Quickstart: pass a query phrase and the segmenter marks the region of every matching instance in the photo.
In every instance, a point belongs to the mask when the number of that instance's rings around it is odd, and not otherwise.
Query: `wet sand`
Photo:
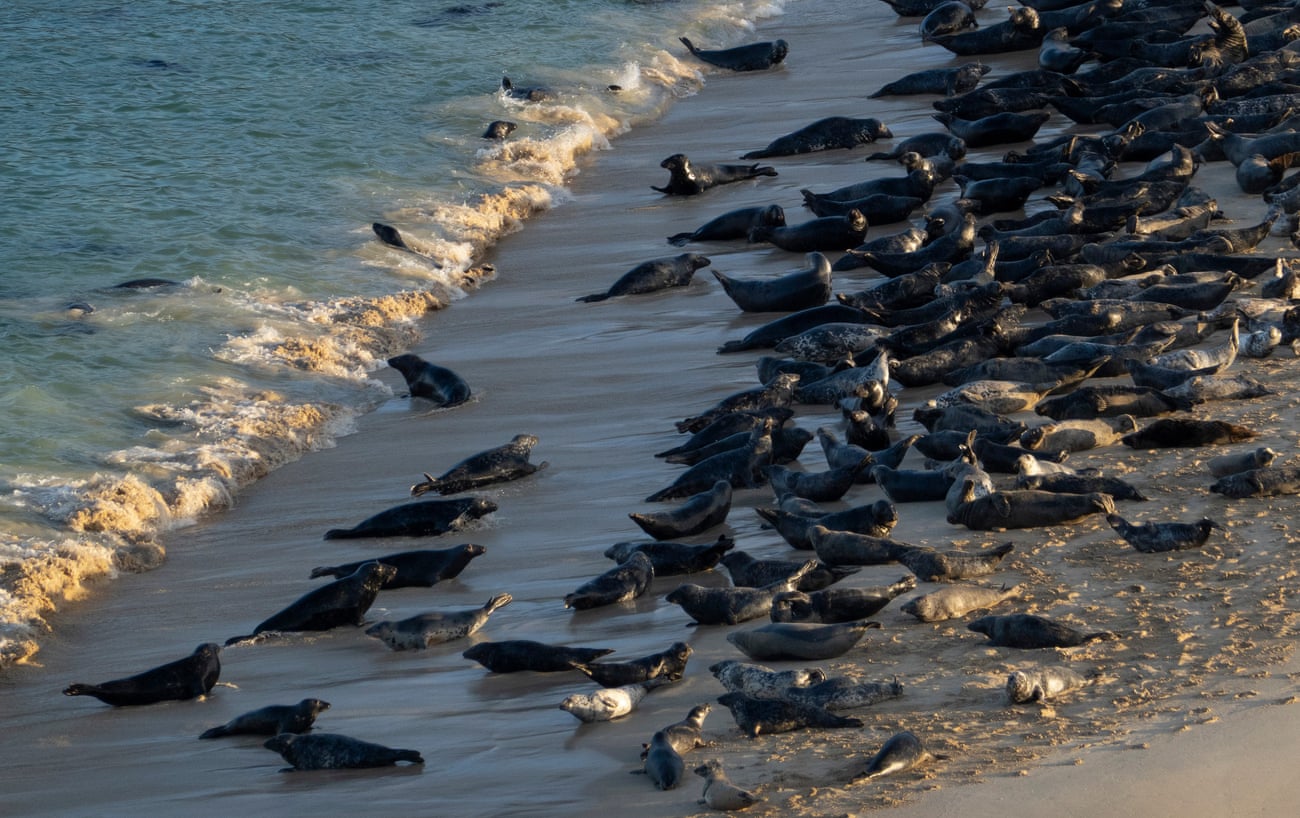
[[[422,324],[425,340],[412,350],[465,376],[477,393],[472,403],[443,412],[397,397],[360,421],[357,433],[270,474],[241,496],[234,509],[169,537],[164,567],[109,584],[51,620],[55,631],[34,661],[0,678],[7,808],[20,815],[271,812],[481,815],[596,815],[615,805],[629,815],[696,815],[699,779],[662,793],[633,772],[649,735],[723,692],[707,665],[739,656],[721,627],[686,628],[687,616],[661,599],[681,578],[661,578],[636,602],[577,614],[561,607],[563,595],[610,566],[600,553],[613,542],[644,538],[625,516],[679,472],[651,455],[678,443],[672,423],[756,382],[753,352],[719,356],[714,350],[771,317],[740,314],[708,274],[773,275],[802,267],[801,255],[740,243],[692,245],[714,261],[688,288],[594,304],[574,304],[642,260],[681,253],[663,240],[733,208],[777,202],[792,223],[808,218],[797,193],[900,172],[894,164],[861,162],[868,149],[772,160],[781,174],[679,200],[651,192],[667,178],[657,163],[672,152],[724,163],[822,115],[877,116],[900,138],[935,129],[925,97],[866,100],[865,95],[905,72],[953,64],[945,52],[916,46],[915,20],[900,20],[884,6],[809,0],[758,26],[755,39],[787,38],[792,53],[784,69],[758,74],[711,74],[705,91],[585,161],[567,202],[536,219],[489,254],[500,277]],[[1230,529],[1196,552],[1137,554],[1096,517],[1075,525],[985,535],[947,524],[941,503],[903,504],[894,539],[944,548],[1016,544],[989,584],[1022,583],[1025,593],[996,611],[1039,613],[1122,638],[1040,655],[988,647],[963,622],[918,624],[892,604],[875,617],[884,625],[826,670],[904,683],[905,695],[854,713],[867,727],[745,739],[719,704],[704,725],[713,745],[686,759],[721,758],[735,783],[756,789],[767,801],[751,815],[844,815],[897,805],[892,814],[1076,814],[1169,812],[1259,814],[1285,811],[1290,802],[1279,765],[1296,743],[1296,696],[1293,499],[1230,501],[1209,493],[1204,460],[1227,448],[1138,451],[1120,446],[1075,455],[1070,462],[1122,475],[1153,499],[1119,506],[1135,520],[1215,518]],[[515,596],[472,640],[397,654],[352,628],[225,648],[221,685],[202,701],[120,709],[58,695],[66,683],[123,677],[242,632],[315,586],[310,568],[419,547],[440,548],[477,541],[488,549],[454,582],[381,594],[368,620],[478,606],[502,590]],[[683,682],[651,693],[634,714],[613,723],[582,726],[557,703],[594,685],[575,674],[496,676],[458,655],[474,641],[520,639],[616,648],[610,660],[629,660],[685,639],[695,650]],[[321,534],[402,502],[419,477],[525,432],[539,436],[532,460],[551,464],[536,476],[478,491],[501,509],[470,530],[429,540],[322,541]],[[196,734],[249,709],[309,696],[332,702],[316,729],[422,751],[424,767],[284,776],[281,761],[252,738],[199,742]],[[1295,458],[1296,360],[1287,350],[1233,366],[1273,386],[1274,398],[1203,407],[1194,414],[1248,424],[1282,459]],[[1091,677],[1094,684],[1050,706],[1007,707],[1001,688],[1011,669],[1059,662]],[[898,729],[911,729],[950,760],[872,784],[849,784],[881,742]],[[760,524],[750,507],[771,502],[768,489],[739,490],[725,530],[757,557],[801,557]],[[1195,177],[1240,224],[1254,223],[1264,205],[1234,188],[1230,169],[1215,164]],[[916,431],[911,410],[944,388],[901,389],[898,433]],[[906,571],[897,565],[867,568],[844,582],[864,586],[894,581]],[[795,422],[810,431],[839,423],[827,407],[800,407]],[[865,270],[836,277],[836,292],[862,289],[878,278]],[[875,501],[880,489],[864,485],[835,506]],[[799,461],[810,472],[826,468],[814,442]],[[988,60],[1001,74],[1025,66],[1022,57]],[[1058,114],[1039,138],[1068,125]],[[395,371],[376,373],[400,394]],[[690,579],[725,584],[725,572]],[[1262,251],[1290,248],[1275,236]],[[949,181],[934,202],[956,196]]]

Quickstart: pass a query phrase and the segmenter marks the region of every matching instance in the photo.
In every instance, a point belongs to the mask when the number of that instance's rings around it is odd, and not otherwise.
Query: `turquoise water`
[[[129,3],[9,1],[0,8],[0,66],[7,92],[0,101],[0,333],[6,352],[0,366],[0,556],[34,574],[54,556],[77,565],[70,578],[150,563],[122,549],[230,502],[233,492],[281,463],[331,442],[355,416],[392,394],[369,374],[417,339],[412,320],[429,307],[463,296],[462,277],[494,242],[532,213],[563,201],[563,182],[582,156],[698,88],[703,78],[675,39],[684,34],[718,46],[741,40],[756,16],[780,13],[774,3],[622,2],[615,0],[385,3],[141,0]],[[0,663],[29,651],[34,611],[8,571],[0,592]],[[546,85],[557,95],[543,105],[513,101],[497,91],[505,74],[519,86]],[[394,224],[426,257],[384,247],[370,233],[373,220]],[[496,118],[516,121],[519,130],[502,146],[480,136]],[[113,285],[151,277],[176,284],[140,290]]]

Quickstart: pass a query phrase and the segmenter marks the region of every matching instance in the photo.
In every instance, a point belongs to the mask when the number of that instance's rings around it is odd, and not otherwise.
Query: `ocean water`
[[[740,41],[758,19],[781,14],[783,3],[608,0],[356,3],[151,0],[128,3],[77,0],[57,5],[17,0],[0,7],[0,68],[7,90],[0,108],[0,335],[5,351],[0,367],[0,557],[8,566],[0,582],[0,667],[37,650],[45,613],[88,578],[160,563],[157,536],[231,503],[236,491],[302,453],[330,445],[363,414],[394,394],[373,372],[420,339],[416,318],[465,295],[493,273],[476,266],[490,246],[535,214],[565,201],[566,183],[579,159],[702,87],[701,64],[683,53],[678,34],[715,47]],[[547,103],[522,103],[499,92],[503,75],[519,86],[544,85],[555,92]],[[374,240],[371,221],[395,225],[422,255],[397,251]],[[480,137],[487,123],[501,118],[519,125],[504,145]],[[171,286],[119,288],[114,285],[144,279],[165,279]]]

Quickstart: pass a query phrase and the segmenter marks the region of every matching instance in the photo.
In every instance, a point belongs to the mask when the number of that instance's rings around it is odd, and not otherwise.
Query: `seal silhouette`
[[[459,529],[469,522],[497,510],[497,504],[487,498],[467,497],[450,500],[428,500],[401,505],[385,510],[365,519],[350,529],[329,529],[324,536],[325,540],[400,536],[411,537],[436,536]]]
[[[419,496],[429,492],[444,495],[457,493],[495,483],[513,480],[532,474],[546,467],[546,462],[535,465],[528,462],[532,448],[538,443],[538,438],[532,435],[521,434],[513,437],[509,443],[473,455],[460,461],[437,478],[425,473],[425,480],[413,486],[410,491],[412,496]]]
[[[387,359],[388,365],[397,370],[403,377],[412,396],[429,400],[441,407],[451,407],[466,402],[471,396],[470,388],[463,378],[452,370],[426,361],[414,354],[407,353]]]
[[[189,656],[131,676],[95,684],[74,682],[62,691],[66,696],[90,696],[112,706],[139,706],[170,700],[187,700],[206,695],[218,680],[221,668],[219,658],[220,646],[214,643],[205,643],[198,646]]]
[[[678,37],[692,55],[708,64],[734,71],[752,71],[768,69],[781,63],[788,54],[788,44],[784,39],[747,44],[725,49],[698,49],[687,37]]]
[[[589,303],[602,301],[618,296],[644,294],[689,284],[697,270],[710,265],[711,261],[703,255],[688,253],[672,257],[658,258],[638,264],[626,272],[605,292],[579,297],[576,301]]]
[[[397,569],[372,560],[362,564],[353,574],[329,583],[305,594],[287,607],[259,623],[251,634],[230,638],[227,645],[252,638],[267,631],[323,631],[346,625],[359,626],[383,584],[395,576]]]
[[[274,736],[283,733],[305,733],[311,729],[317,716],[330,707],[329,703],[319,699],[309,698],[292,705],[271,705],[242,714],[222,725],[208,729],[199,735],[199,739],[211,739],[235,735],[259,735]]]
[[[528,671],[548,673],[573,670],[576,664],[591,662],[615,651],[611,649],[558,646],[529,640],[507,640],[496,642],[480,642],[462,653],[463,657],[477,662],[492,673],[510,673]]]
[[[723,660],[710,666],[709,670],[720,683],[730,692],[742,692],[756,698],[779,698],[782,693],[792,687],[804,687],[826,681],[826,674],[821,668],[785,670],[779,671],[760,665],[733,660]]]
[[[382,586],[381,590],[392,590],[405,587],[432,587],[441,581],[457,577],[473,559],[487,552],[483,546],[475,544],[463,544],[449,549],[432,549],[401,552],[336,566],[325,566],[312,569],[310,578],[329,576],[341,578],[352,574],[366,562],[377,561],[396,569],[396,574]]]

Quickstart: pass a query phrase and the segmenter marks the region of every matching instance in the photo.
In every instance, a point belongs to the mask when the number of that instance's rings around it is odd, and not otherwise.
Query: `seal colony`
[[[915,795],[927,787],[919,776],[948,780],[966,772],[989,768],[1010,769],[1023,764],[1040,749],[1053,743],[1075,746],[1082,741],[1121,741],[1135,729],[1125,716],[1154,714],[1144,708],[1153,697],[1172,695],[1159,685],[1198,687],[1222,655],[1229,653],[1266,667],[1288,654],[1264,636],[1270,628],[1284,635],[1296,625],[1283,603],[1266,608],[1255,622],[1226,622],[1239,638],[1226,648],[1212,644],[1203,631],[1225,624],[1216,610],[1228,607],[1251,579],[1235,568],[1251,558],[1233,543],[1234,520],[1227,521],[1227,534],[1189,549],[1176,537],[1172,546],[1145,550],[1122,547],[1101,521],[1114,514],[1117,497],[1100,493],[1104,500],[1088,498],[1090,515],[1071,514],[1045,525],[1043,519],[1031,516],[1027,533],[972,534],[967,515],[954,513],[946,540],[926,543],[897,541],[879,544],[881,568],[896,578],[900,563],[917,576],[872,613],[883,621],[835,626],[834,631],[851,635],[827,652],[803,652],[811,626],[775,628],[766,625],[755,647],[780,649],[773,661],[824,662],[833,673],[848,669],[900,676],[895,694],[843,717],[811,716],[785,699],[753,699],[761,704],[731,696],[743,706],[735,727],[715,725],[709,735],[718,742],[715,753],[757,796],[745,800],[744,807],[762,800],[776,810],[805,810],[814,790],[841,788],[847,795],[817,794],[817,811],[842,811],[834,799],[841,796],[853,803],[890,803],[891,799]],[[1012,488],[1012,476],[989,476],[981,467],[979,439],[1018,449],[1006,462],[1017,463],[1034,451],[1014,444],[1043,421],[1031,405],[1006,418],[959,397],[944,398],[948,405],[925,406],[923,401],[938,392],[921,383],[901,390],[890,384],[893,365],[873,379],[857,382],[847,393],[815,407],[796,401],[789,387],[776,400],[794,411],[781,424],[807,417],[823,418],[841,411],[860,412],[866,404],[889,440],[897,439],[912,424],[924,425],[933,436],[956,431],[960,439],[954,456],[925,469],[920,453],[909,455],[916,472],[935,472],[943,488],[934,499],[907,505],[897,517],[906,538],[910,517],[945,518],[942,502],[956,486],[959,507],[991,497],[984,505],[1018,502],[1035,511],[1050,510],[1051,501],[1033,490]],[[1043,306],[1043,313],[1029,314],[1006,287],[997,287],[1000,298],[987,309],[945,300],[941,311],[891,331],[891,337],[881,345],[903,367],[909,360],[943,354],[945,372],[983,360],[1009,356],[1017,349],[1055,335],[1068,335],[1078,343],[1106,344],[1097,339],[1106,333],[1116,333],[1120,345],[1130,342],[1133,332],[1152,319],[1126,304],[1107,304],[1103,314],[1069,313],[1064,303]],[[1246,490],[1295,493],[1294,454],[1285,450],[1280,464],[1241,461],[1252,472],[1212,472],[1199,464],[1211,456],[1192,449],[1121,447],[1112,442],[1073,452],[1057,466],[1068,469],[1107,468],[1122,458],[1128,478],[1159,508],[1148,511],[1124,501],[1125,518],[1160,520],[1175,516],[1170,508],[1194,493],[1196,503],[1216,502],[1216,517],[1251,516],[1263,508],[1256,499],[1230,500],[1211,496],[1211,482],[1219,478],[1225,498]],[[1049,139],[1021,151],[1051,158],[1075,168],[1067,177],[1077,188],[1062,185],[1023,208],[1053,215],[1056,205],[1049,197],[1069,197],[1071,207],[1083,201],[1084,224],[1098,219],[1108,229],[1075,234],[1093,239],[1073,252],[1054,245],[1041,266],[1108,266],[1101,252],[1107,233],[1122,233],[1132,217],[1157,215],[1157,210],[1136,211],[1119,200],[1102,198],[1102,179],[1087,177],[1093,157],[1118,159],[1124,171],[1123,148],[1132,141],[1127,132],[1106,127],[1092,131],[1082,128],[1061,143]],[[991,623],[983,608],[960,605],[950,619],[918,622],[906,615],[936,593],[936,581],[951,582],[953,588],[973,589],[962,582],[967,575],[947,571],[948,560],[960,563],[966,559],[979,560],[981,574],[998,574],[985,588],[1016,587],[1015,599],[987,598],[981,603],[1022,624],[1030,617],[1098,629],[1047,647],[1031,641],[1014,640],[989,643],[972,632]],[[661,599],[672,587],[651,586],[657,571],[648,557],[630,556],[631,567],[606,570],[595,548],[585,563],[586,576],[597,576],[563,601],[555,598],[552,607],[618,606],[622,615],[633,611],[638,599],[649,594]],[[1236,335],[1235,312],[1251,308],[1256,325],[1274,321],[1284,342],[1294,340],[1295,319],[1288,323],[1286,304],[1267,304],[1250,294],[1248,275],[1230,310],[1187,311],[1170,322],[1172,336],[1186,344],[1216,347],[1226,330]],[[667,676],[652,676],[612,687],[621,693],[573,693],[562,707],[585,721],[640,718],[631,707],[673,694],[673,684],[687,672],[690,645],[675,651],[681,658]],[[360,624],[366,609],[396,573],[370,568],[360,591],[348,596],[342,608],[317,606],[317,597],[308,595],[257,627],[256,631],[317,629]],[[1164,244],[1125,239],[1124,255],[1141,254],[1145,271],[1158,270],[1160,279],[1201,272],[1219,265],[1234,266],[1235,256],[1223,252],[1233,241],[1220,231],[1199,244],[1172,249]],[[370,517],[355,530],[335,529],[333,537],[442,534],[453,521],[459,526],[458,506],[403,506],[395,515]],[[888,312],[924,307],[938,298],[955,298],[975,285],[1022,283],[1038,272],[1002,272],[992,260],[963,279],[949,274],[975,250],[971,246],[953,256],[926,291],[912,297],[919,303],[892,302],[883,306]],[[328,734],[317,734],[305,740],[278,737],[266,745],[282,753],[295,745],[304,752],[314,744],[337,744],[344,758],[361,744],[354,767],[391,763],[395,760],[423,763],[417,750],[395,750],[388,756],[383,748]],[[1069,718],[1024,722],[1007,713],[1004,691],[1009,673],[1039,674],[1041,693],[1029,695],[1030,702],[1052,701]],[[1152,422],[1139,399],[1150,394],[1123,390],[1092,394],[1079,410],[1097,418],[1125,414],[1146,429]],[[1150,679],[1143,667],[1164,644],[1151,641],[1150,631],[1176,629],[1185,643],[1177,657],[1190,666],[1175,671],[1164,681]],[[1085,565],[1089,580],[1112,598],[1112,603],[1077,599],[1080,592],[1063,579],[1056,552],[1069,552],[1064,559]],[[746,490],[727,514],[736,533],[753,533],[736,519],[745,508],[772,502],[750,468],[735,488]],[[581,661],[567,650],[530,642],[518,669],[553,668],[555,664],[531,661],[535,652],[571,669],[615,663]],[[765,757],[808,750],[813,742],[823,752],[796,776],[779,776],[761,763]],[[731,448],[744,450],[746,457],[730,456],[748,464],[756,451],[771,460],[776,421],[770,420],[756,430],[742,432],[743,440]],[[1250,446],[1276,442],[1279,419],[1241,403],[1228,408],[1212,407],[1213,414],[1231,414],[1235,421],[1247,416],[1273,437],[1259,435]],[[847,280],[866,294],[885,287],[883,280],[895,281],[922,271],[878,271],[836,283],[842,291]],[[775,498],[782,511],[814,518],[831,510],[811,500],[783,495]],[[870,587],[886,580],[828,566],[823,571],[832,586],[839,583]],[[847,508],[880,498],[882,487],[855,481],[842,501]],[[999,643],[1019,648],[1032,645],[1052,663],[1068,665],[1069,673],[1047,674],[1032,664],[1043,660],[1000,648]],[[1031,238],[1026,234],[999,240],[1001,259],[1015,262],[1017,253],[1030,257],[1039,250],[1033,241],[1018,249],[1013,238]],[[610,621],[597,610],[574,628],[598,643],[602,626]],[[1189,417],[1205,410],[1190,401],[1172,401],[1151,413]],[[1260,371],[1287,365],[1275,358],[1252,361],[1238,358],[1223,366]],[[839,373],[867,367],[874,351],[858,350],[847,356]],[[531,635],[550,641],[570,637],[539,617]],[[285,757],[298,768],[340,766],[335,755],[301,762]],[[744,655],[734,651],[700,657],[690,669],[700,676],[699,666]],[[1069,84],[1032,72],[1022,81],[1057,82],[1061,91],[1086,82],[1086,73]],[[1175,494],[1150,475],[1175,473],[1184,481]],[[935,233],[943,230],[942,204],[935,203],[928,218]],[[795,454],[803,470],[818,471],[823,467],[814,455]],[[732,643],[753,641],[753,628],[745,627],[724,637]],[[995,65],[988,75],[993,82],[1017,75]],[[481,516],[497,508],[494,500],[467,507]],[[1043,392],[1080,390],[1076,383],[1052,384]],[[1234,60],[1216,57],[1220,69],[1246,62],[1245,54]],[[1054,694],[1064,688],[1062,678],[1069,680],[1072,693],[1056,703]],[[1091,261],[1077,260],[1072,254],[1092,245]],[[959,351],[977,340],[995,345],[964,353]],[[1161,268],[1176,263],[1193,265],[1187,274]],[[1074,303],[1075,285],[1053,298]],[[1000,231],[1026,230],[1034,224],[1002,224]],[[534,490],[536,481],[527,481],[511,489],[512,493]],[[768,723],[793,732],[769,738]],[[689,535],[711,540],[719,533],[711,528]],[[1129,192],[1122,200],[1148,202],[1148,195]],[[784,175],[795,176],[798,159],[781,167]],[[887,639],[864,638],[874,624]],[[864,457],[876,458],[884,448],[863,448]],[[437,654],[433,659],[455,661],[455,650]],[[1216,456],[1229,451],[1222,442],[1207,450]],[[1230,38],[1204,40],[1221,49]],[[1014,550],[998,544],[1008,536],[1014,537]],[[1015,523],[989,528],[1017,528],[1026,519],[1016,518]],[[755,405],[739,410],[750,413],[772,407]],[[788,386],[804,385],[802,375],[788,380]],[[796,737],[808,729],[817,731],[814,739]],[[1092,70],[1108,76],[1107,62]],[[1125,379],[1112,377],[1104,382],[1114,387]],[[601,701],[602,695],[622,698],[611,704]],[[677,414],[698,411],[700,406],[686,406]],[[864,311],[859,310],[860,323],[872,323]],[[629,745],[629,768],[638,749]],[[664,426],[662,440],[672,440],[672,432]],[[1092,680],[1085,690],[1075,677]],[[1203,248],[1198,256],[1186,251],[1192,246]],[[497,494],[505,508],[511,495]],[[1081,515],[1081,523],[1058,524]],[[1206,149],[1202,163],[1215,162]],[[997,561],[982,559],[986,553],[995,553]],[[1034,494],[999,495],[1017,490]],[[489,632],[493,627],[471,617]],[[1144,414],[1134,414],[1134,406],[1142,406]],[[734,581],[740,572],[727,569]],[[647,787],[646,801],[655,796]],[[798,70],[792,63],[781,70]],[[726,190],[711,193],[720,199]],[[753,658],[768,660],[766,652]],[[514,661],[501,666],[516,669]],[[833,725],[837,732],[822,732]],[[703,490],[719,483],[714,479]]]

